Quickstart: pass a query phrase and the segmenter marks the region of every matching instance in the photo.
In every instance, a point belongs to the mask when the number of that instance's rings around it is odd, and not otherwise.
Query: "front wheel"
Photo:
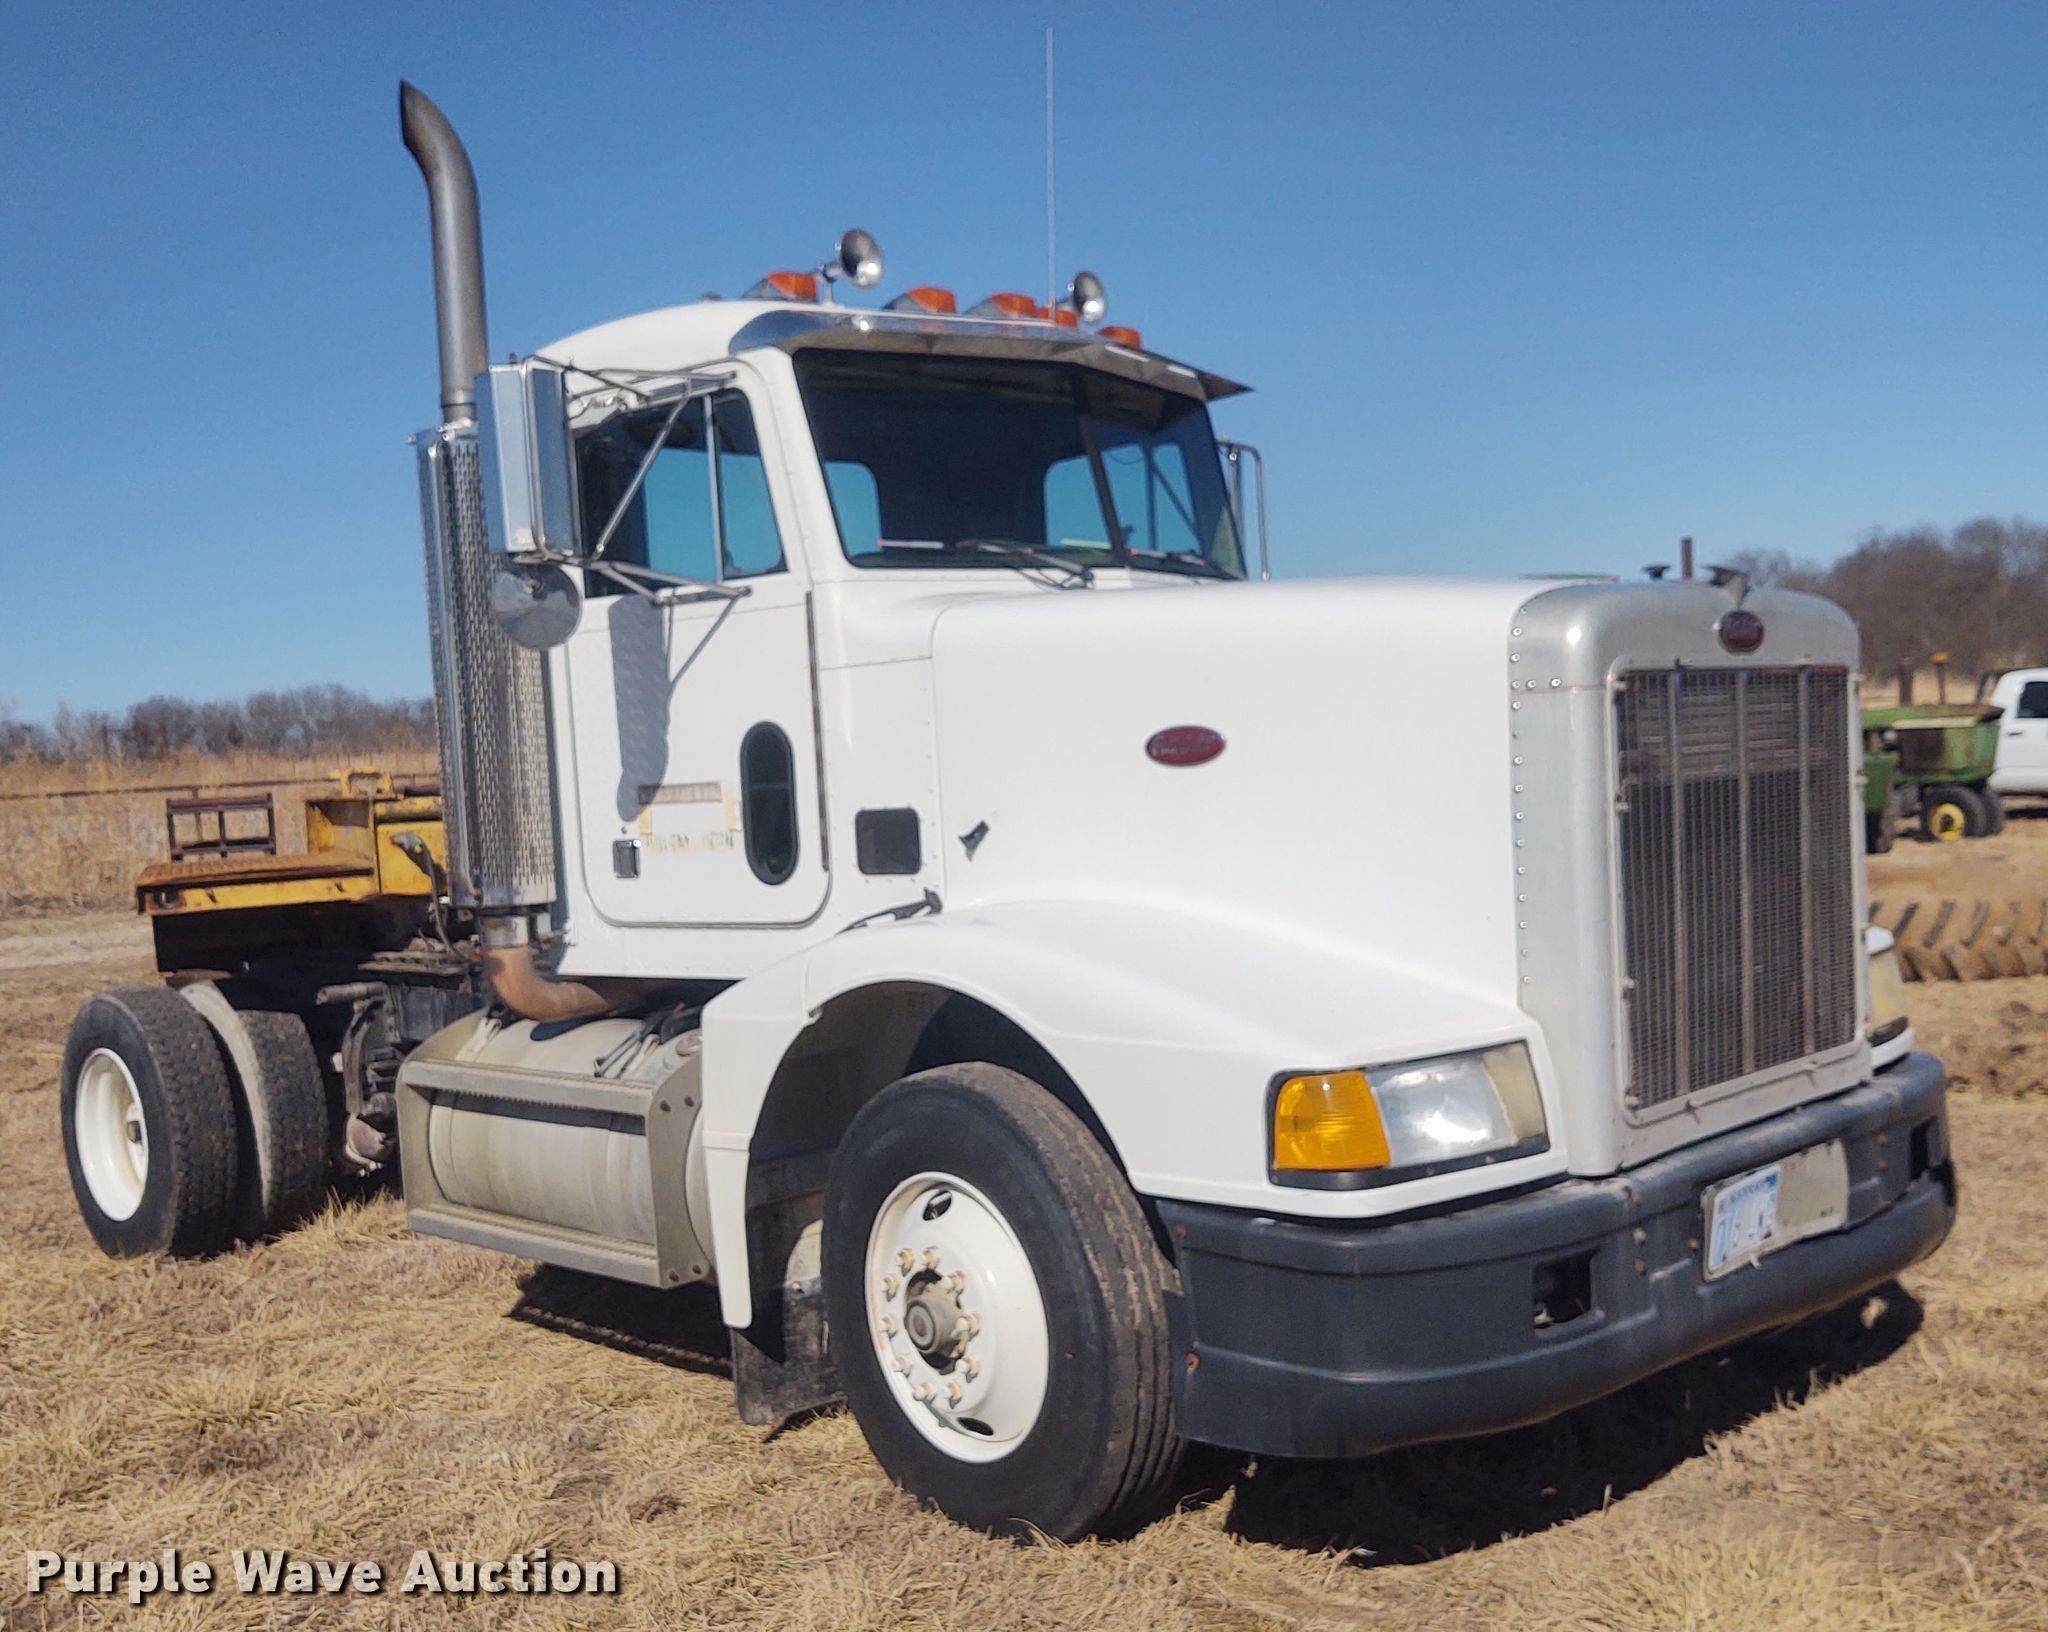
[[[1075,1115],[1027,1077],[987,1064],[967,1064],[926,1071],[890,1086],[859,1112],[834,1158],[824,1220],[822,1277],[836,1363],[852,1409],[877,1460],[897,1484],[960,1522],[1000,1533],[1038,1532],[1061,1539],[1142,1522],[1168,1493],[1183,1449],[1172,1420],[1171,1356],[1165,1301],[1172,1274],[1121,1171]]]

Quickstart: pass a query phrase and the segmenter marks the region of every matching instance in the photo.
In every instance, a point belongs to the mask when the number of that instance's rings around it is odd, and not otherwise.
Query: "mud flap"
[[[822,1192],[809,1192],[754,1212],[749,1232],[750,1275],[757,1294],[751,1326],[731,1329],[733,1371],[739,1416],[747,1425],[775,1425],[803,1412],[838,1403],[842,1395],[831,1353],[820,1271]]]

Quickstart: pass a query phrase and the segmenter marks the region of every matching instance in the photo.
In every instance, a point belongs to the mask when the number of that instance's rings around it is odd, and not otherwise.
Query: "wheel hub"
[[[867,1302],[876,1356],[900,1408],[925,1437],[961,1460],[990,1461],[1007,1453],[1031,1429],[1043,1403],[1051,1352],[1044,1305],[1028,1256],[1007,1221],[978,1190],[948,1175],[923,1174],[903,1182],[881,1207],[869,1240]]]
[[[149,1172],[149,1150],[146,1122],[140,1094],[127,1063],[117,1054],[105,1048],[93,1051],[80,1065],[73,1118],[74,1133],[81,1171],[94,1202],[107,1217],[117,1222],[132,1217],[140,1207]]]

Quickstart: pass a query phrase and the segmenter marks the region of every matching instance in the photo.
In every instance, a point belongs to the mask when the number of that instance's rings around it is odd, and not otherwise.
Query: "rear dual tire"
[[[166,988],[134,988],[104,993],[88,1001],[73,1024],[65,1054],[60,1099],[67,1166],[81,1213],[97,1244],[110,1256],[203,1255],[224,1246],[231,1228],[237,1176],[235,1107],[223,1058],[211,1028],[189,1004]]]
[[[97,1244],[111,1256],[200,1256],[283,1232],[316,1209],[326,1194],[330,1144],[326,1090],[306,1027],[294,1014],[232,1009],[218,990],[207,986],[182,995],[163,987],[106,992],[87,1003],[73,1024],[64,1059],[60,1103],[67,1167],[82,1216]]]
[[[850,1405],[876,1459],[897,1484],[961,1523],[994,1532],[1070,1539],[1090,1531],[1126,1529],[1152,1516],[1169,1496],[1184,1449],[1173,1420],[1171,1347],[1165,1306],[1173,1275],[1124,1176],[1078,1117],[1027,1077],[989,1064],[962,1064],[919,1073],[887,1088],[858,1113],[833,1159],[823,1230],[823,1284],[835,1360]]]

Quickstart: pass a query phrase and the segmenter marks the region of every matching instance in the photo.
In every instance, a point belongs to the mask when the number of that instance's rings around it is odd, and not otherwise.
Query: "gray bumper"
[[[1360,1227],[1278,1218],[1164,1200],[1158,1208],[1178,1253],[1182,1292],[1174,1307],[1180,1427],[1190,1438],[1253,1452],[1306,1457],[1354,1456],[1409,1443],[1489,1432],[1544,1419],[1705,1350],[1830,1307],[1877,1285],[1934,1250],[1948,1233],[1956,1205],[1945,1118],[1945,1072],[1933,1056],[1911,1054],[1862,1087],[1681,1150],[1611,1179],[1569,1181],[1437,1216]],[[1710,1283],[1703,1277],[1701,1191],[1714,1182],[1830,1139],[1843,1142],[1851,1181],[1846,1228],[1797,1243]]]

